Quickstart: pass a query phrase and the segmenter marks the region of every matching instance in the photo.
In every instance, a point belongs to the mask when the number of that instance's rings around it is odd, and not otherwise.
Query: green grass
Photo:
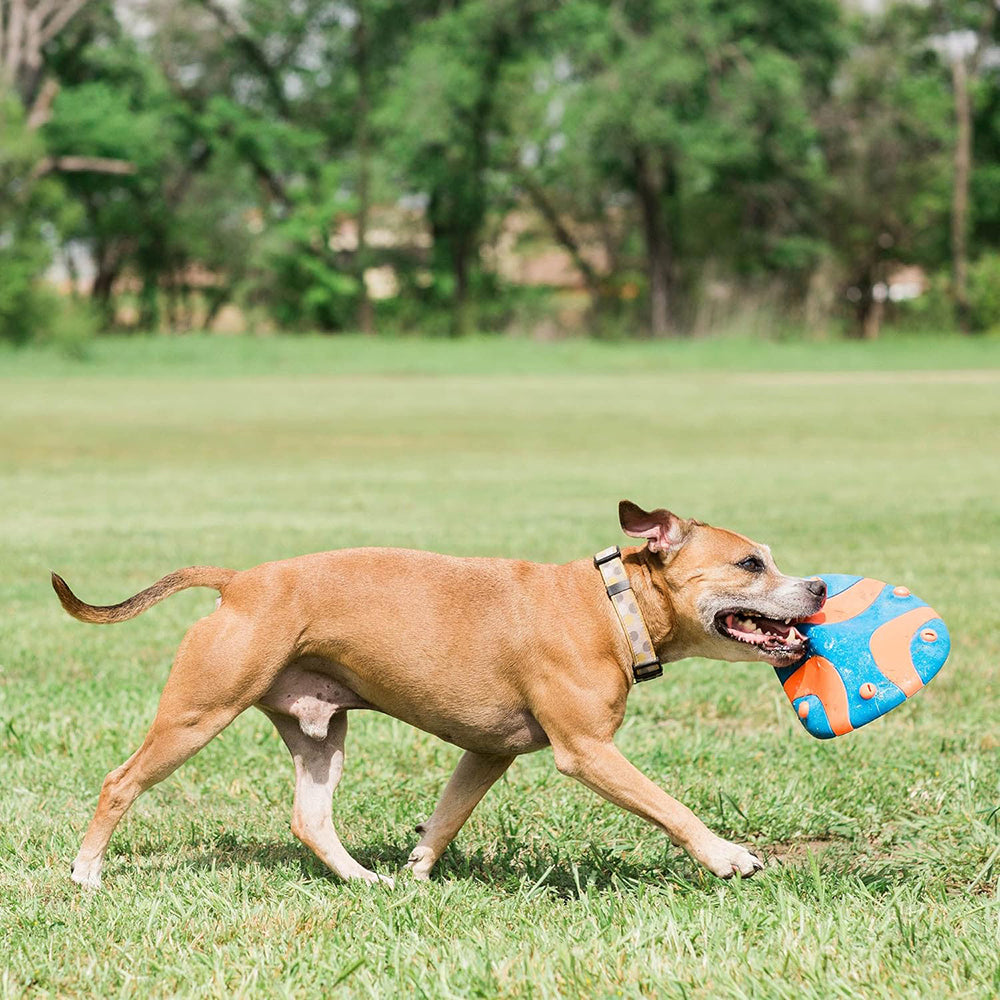
[[[995,341],[899,341],[867,347],[847,344],[538,345],[513,341],[193,340],[102,342],[82,364],[37,351],[0,354],[0,817],[0,995],[463,997],[995,997],[1000,990],[1000,642],[997,631],[1000,362]],[[175,567],[201,561],[239,567],[307,551],[370,543],[568,561],[620,540],[614,506],[624,496],[736,528],[768,542],[788,572],[855,571],[905,583],[936,606],[953,631],[953,658],[925,693],[877,724],[829,743],[801,731],[769,667],[684,661],[635,691],[618,743],[633,761],[725,836],[757,847],[769,864],[754,881],[724,884],[699,870],[656,831],[558,774],[547,751],[519,760],[474,813],[427,886],[401,880],[394,891],[338,883],[288,832],[292,766],[264,716],[250,711],[172,777],[139,800],[112,840],[100,894],[78,893],[67,874],[103,777],[141,741],[183,630],[213,605],[214,593],[190,590],[126,624],[98,629],[66,618],[48,587],[47,570],[58,569],[86,601],[119,601]],[[403,863],[459,752],[394,720],[355,712],[334,817],[346,845],[364,863],[390,874]]]
[[[710,369],[735,372],[937,370],[1000,368],[1000,336],[888,336],[871,344],[837,339],[814,341],[800,339],[781,341],[734,337],[679,340],[617,342],[577,339],[540,343],[524,338],[474,336],[460,341],[406,337],[365,338],[359,335],[234,337],[195,335],[176,336],[104,336],[84,345],[82,358],[71,357],[57,347],[16,348],[0,343],[0,375],[15,377],[112,375],[205,376],[395,374],[558,374],[562,373],[625,374],[639,370],[664,373]]]

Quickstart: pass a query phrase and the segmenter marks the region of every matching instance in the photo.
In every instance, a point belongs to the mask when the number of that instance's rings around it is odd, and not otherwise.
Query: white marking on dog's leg
[[[163,691],[155,718],[141,746],[126,762],[108,774],[102,786],[95,812],[71,870],[72,880],[91,889],[99,887],[102,862],[111,836],[120,820],[139,795],[161,781],[202,748],[263,692],[253,688],[273,672],[266,653],[255,655],[244,632],[224,641],[218,638],[225,625],[209,616],[194,624],[184,638]],[[213,685],[210,699],[202,693],[204,677],[211,676]]]
[[[753,876],[756,872],[763,869],[763,864],[754,854],[737,844],[732,843],[713,835],[713,842],[703,847],[699,845],[697,852],[692,851],[700,862],[720,878],[727,879],[737,875],[744,878]]]
[[[558,769],[580,781],[610,801],[650,821],[666,832],[673,843],[683,846],[691,856],[723,879],[738,874],[745,877],[764,867],[760,861],[743,848],[719,838],[688,808],[668,795],[630,763],[610,741],[597,741],[582,739],[574,734],[575,739],[564,741],[553,740],[554,756]]]
[[[120,766],[108,774],[103,782],[97,810],[79,850],[71,865],[71,879],[83,888],[94,890],[101,888],[101,873],[105,854],[111,834],[118,822],[138,793],[136,789],[130,789],[123,795],[123,782],[139,751],[136,751]]]
[[[339,876],[345,880],[355,878],[373,882],[386,882],[391,888],[393,880],[370,871],[353,859],[340,842],[331,820],[332,795],[342,775],[347,721],[346,712],[332,716],[326,738],[319,742],[305,735],[294,717],[266,711],[292,755],[296,773],[292,823],[293,833]]]
[[[513,760],[513,756],[485,755],[467,751],[462,757],[448,783],[432,816],[417,828],[423,835],[411,853],[406,866],[417,880],[427,880],[433,866],[491,785],[501,776]]]

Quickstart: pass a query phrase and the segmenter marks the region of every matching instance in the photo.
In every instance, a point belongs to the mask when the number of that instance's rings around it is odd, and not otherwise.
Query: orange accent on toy
[[[910,591],[907,587],[901,586],[896,586],[893,590],[893,594],[897,597],[905,597],[910,596]]]
[[[876,665],[883,675],[899,687],[908,698],[923,686],[923,682],[917,673],[908,648],[915,632],[928,621],[938,616],[932,608],[921,605],[883,624],[872,633],[868,644]]]
[[[869,700],[878,692],[874,684],[870,682],[866,682],[861,685],[859,689],[859,694],[862,699]]]
[[[842,592],[827,599],[821,610],[805,620],[809,623],[818,624],[830,624],[843,621],[855,617],[867,609],[878,597],[885,585],[881,582],[870,578],[864,578]]]
[[[925,629],[920,634],[921,639],[926,642],[933,642],[937,640],[938,636],[936,631],[932,629]]]
[[[804,719],[808,717],[809,713],[810,705],[806,700],[800,703],[797,711],[800,718]]]
[[[791,702],[804,695],[813,694],[819,699],[823,706],[832,731],[836,735],[841,735],[854,730],[850,720],[847,693],[840,675],[832,664],[823,656],[812,656],[785,680],[783,687]]]

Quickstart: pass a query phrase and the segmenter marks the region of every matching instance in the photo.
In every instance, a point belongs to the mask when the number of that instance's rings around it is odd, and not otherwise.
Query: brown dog
[[[750,876],[762,866],[752,853],[713,834],[693,813],[634,768],[613,744],[633,681],[634,652],[595,564],[589,557],[560,566],[491,558],[459,558],[409,550],[364,548],[303,556],[242,571],[200,566],[178,570],[120,605],[101,608],[82,603],[54,573],[52,583],[66,611],[82,621],[105,623],[127,620],[181,589],[202,585],[222,592],[215,611],[192,626],[180,645],[152,726],[138,751],[105,778],[95,814],[71,870],[76,883],[99,888],[102,862],[112,831],[136,797],[185,762],[252,704],[268,714],[292,754],[296,773],[292,831],[342,878],[379,879],[345,852],[331,822],[331,799],[342,772],[348,709],[376,708],[466,750],[406,865],[415,877],[424,878],[488,789],[518,755],[551,746],[557,767],[616,804],[650,821],[719,877]],[[647,542],[622,553],[626,581],[661,662],[692,656],[787,665],[803,655],[804,641],[793,623],[818,611],[826,597],[824,583],[785,576],[776,569],[768,548],[732,532],[621,501],[619,512],[622,530]]]

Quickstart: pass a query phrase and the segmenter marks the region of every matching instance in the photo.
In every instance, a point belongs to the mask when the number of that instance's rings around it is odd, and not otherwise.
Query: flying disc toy
[[[813,736],[824,740],[853,731],[888,713],[920,690],[942,668],[950,649],[950,637],[943,621],[934,610],[903,587],[868,578],[838,574],[824,574],[818,577],[827,583],[827,600],[820,612],[796,626],[808,640],[806,658],[791,666],[774,669],[802,725]]]

